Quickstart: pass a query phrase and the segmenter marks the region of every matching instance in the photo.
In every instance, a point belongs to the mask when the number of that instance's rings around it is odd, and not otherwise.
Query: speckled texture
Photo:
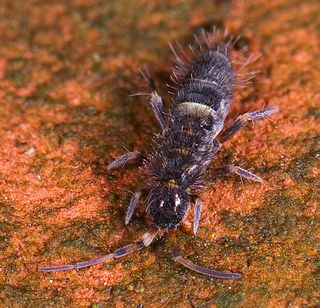
[[[2,0],[0,4],[0,223],[0,301],[4,307],[135,307],[142,302],[144,307],[313,307],[320,304],[319,216],[320,132],[320,4],[318,0],[224,1],[145,1],[124,1],[74,0],[67,1],[21,0]],[[164,97],[168,99],[165,86],[170,68],[170,54],[167,42],[177,40],[187,45],[201,27],[209,28],[213,25],[226,27],[233,33],[242,35],[241,44],[249,44],[251,51],[262,54],[253,68],[262,71],[247,88],[238,92],[227,120],[228,125],[240,113],[261,108],[265,102],[270,106],[279,106],[280,112],[272,117],[272,121],[259,122],[244,129],[224,146],[213,165],[232,163],[251,170],[265,180],[264,184],[242,181],[238,177],[216,178],[203,196],[205,202],[197,238],[192,235],[192,213],[178,233],[180,245],[185,256],[198,263],[219,270],[241,272],[244,278],[238,280],[221,280],[198,275],[173,262],[166,237],[157,241],[148,248],[113,262],[76,271],[39,273],[37,267],[81,261],[107,253],[138,238],[146,229],[148,224],[141,205],[128,228],[124,224],[125,213],[131,193],[143,185],[143,175],[132,165],[107,173],[106,164],[125,151],[124,147],[148,152],[153,133],[160,130],[144,97],[129,98],[128,94],[146,90],[146,85],[138,75],[139,68],[145,63],[152,69]]]

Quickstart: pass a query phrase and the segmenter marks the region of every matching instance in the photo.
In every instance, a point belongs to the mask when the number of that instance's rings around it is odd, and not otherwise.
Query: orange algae
[[[142,303],[146,307],[243,307],[258,306],[275,307],[319,305],[319,248],[320,230],[317,223],[319,216],[319,109],[319,17],[320,6],[318,1],[238,1],[213,4],[209,1],[170,1],[104,2],[93,0],[72,0],[67,4],[42,1],[34,2],[4,0],[0,9],[0,137],[0,246],[2,251],[0,279],[0,296],[4,305],[22,307],[26,300],[37,306],[126,307]],[[192,33],[212,25],[223,25],[236,34],[241,33],[253,52],[261,52],[262,56],[252,68],[261,70],[252,84],[237,95],[228,119],[229,124],[239,113],[259,109],[265,102],[270,106],[279,106],[280,112],[272,117],[272,122],[264,121],[245,128],[233,139],[228,142],[213,164],[233,163],[252,170],[266,181],[262,184],[242,181],[236,177],[215,179],[204,194],[205,203],[197,238],[192,235],[192,212],[187,219],[186,232],[179,231],[179,241],[185,255],[203,265],[223,270],[238,271],[244,275],[240,281],[221,281],[194,274],[174,263],[166,240],[161,240],[146,249],[116,261],[82,270],[44,274],[36,271],[39,266],[69,263],[81,261],[107,253],[138,238],[147,227],[141,206],[129,227],[124,226],[125,211],[132,191],[142,186],[142,171],[136,172],[134,163],[108,174],[106,163],[125,151],[123,147],[147,151],[147,142],[158,128],[144,99],[128,99],[128,94],[145,90],[145,86],[136,75],[142,63],[147,63],[161,85],[168,81],[169,63],[167,42],[176,39],[186,44],[192,40]]]

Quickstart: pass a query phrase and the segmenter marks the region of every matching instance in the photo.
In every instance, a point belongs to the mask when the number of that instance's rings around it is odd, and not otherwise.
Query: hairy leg
[[[134,152],[129,152],[121,156],[114,161],[110,163],[107,167],[108,170],[118,167],[125,164],[129,161],[131,160],[135,160],[140,163],[141,163],[146,159],[144,155],[143,155],[138,151],[132,151]]]
[[[193,231],[195,235],[196,233],[198,228],[201,215],[201,211],[202,203],[203,202],[201,198],[197,197],[199,198],[196,198],[194,206],[194,216]]]
[[[150,103],[152,107],[156,117],[160,124],[163,130],[165,127],[166,123],[165,114],[163,109],[163,105],[162,98],[158,93],[153,79],[149,71],[145,68],[144,72],[141,70],[142,77],[143,76],[147,81],[151,92],[150,93]]]
[[[227,176],[231,175],[236,174],[249,180],[257,181],[262,183],[263,181],[261,178],[250,172],[240,167],[232,165],[227,165],[222,167],[213,169],[210,170],[210,173],[217,176]]]
[[[238,116],[236,120],[221,134],[218,141],[221,144],[230,139],[230,138],[250,121],[258,120],[259,119],[263,119],[279,111],[279,109],[277,108],[270,108],[268,109],[260,110],[252,112],[248,112],[242,115]]]

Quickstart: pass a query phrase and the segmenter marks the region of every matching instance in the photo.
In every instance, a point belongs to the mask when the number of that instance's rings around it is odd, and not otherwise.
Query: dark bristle
[[[238,50],[237,53],[242,55],[246,53],[248,49],[248,45],[244,45],[244,40],[239,36],[229,35],[228,30],[222,31],[218,30],[215,26],[211,31],[206,31],[202,28],[199,35],[194,34],[194,45],[189,44],[188,48],[184,49],[179,43],[169,44],[174,56],[173,58],[175,65],[172,69],[171,79],[174,83],[174,84],[179,86],[183,81],[184,76],[190,71],[191,65],[205,53],[210,50],[218,52],[226,57],[230,57],[230,61],[234,67],[234,84],[236,88],[244,88],[250,81],[256,75],[257,71],[247,71],[247,68],[259,58],[259,55],[252,54],[245,58],[244,60],[239,58],[239,56],[230,53],[230,50]]]

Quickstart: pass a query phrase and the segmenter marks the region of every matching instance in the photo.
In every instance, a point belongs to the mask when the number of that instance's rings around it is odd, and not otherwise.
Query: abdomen
[[[218,112],[222,102],[224,105],[225,112],[227,115],[232,99],[232,91],[234,79],[234,73],[229,56],[228,56],[227,52],[221,52],[217,50],[207,50],[204,54],[200,55],[190,67],[188,72],[181,81],[181,84],[177,92],[175,102],[178,104],[189,102],[201,104],[209,107]]]

